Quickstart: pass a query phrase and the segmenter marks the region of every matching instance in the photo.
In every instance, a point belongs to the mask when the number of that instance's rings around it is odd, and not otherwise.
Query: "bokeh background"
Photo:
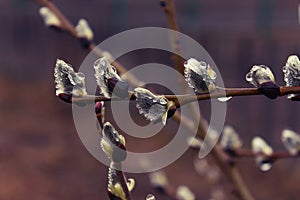
[[[55,98],[53,70],[56,58],[63,58],[78,69],[88,52],[81,48],[77,40],[64,33],[55,32],[45,27],[38,13],[39,7],[34,1],[18,0],[0,0],[0,7],[0,159],[0,199],[42,199],[46,200],[55,199],[106,199],[107,168],[91,156],[80,141],[73,122],[71,106]],[[233,0],[222,1],[212,0],[176,0],[177,16],[181,31],[202,44],[216,62],[226,86],[231,87],[248,87],[244,77],[253,64],[264,64],[271,67],[279,85],[284,85],[282,70],[288,56],[300,53],[300,26],[298,20],[298,8],[299,0],[247,0],[243,1]],[[54,2],[75,25],[80,18],[86,18],[94,30],[95,40],[98,43],[115,34],[129,29],[148,26],[167,27],[166,18],[159,5],[159,1],[93,0],[88,1],[67,0]],[[226,123],[231,125],[240,133],[246,148],[250,147],[251,139],[256,135],[261,136],[277,150],[284,150],[280,140],[281,132],[285,127],[300,132],[300,104],[283,98],[272,101],[261,96],[234,98],[228,102]],[[257,199],[297,199],[300,194],[299,186],[300,182],[299,160],[294,158],[277,161],[270,172],[262,173],[255,166],[253,159],[240,159],[237,164],[250,190]],[[189,186],[199,199],[209,199],[216,186],[208,182],[204,175],[197,174],[193,169],[193,163],[198,152],[189,149],[181,158],[165,169],[173,187],[184,184]],[[158,60],[155,52],[137,52],[121,58],[122,63],[129,69],[136,65]],[[128,174],[136,179],[137,185],[133,193],[134,199],[144,199],[147,193],[157,193],[151,188],[147,174]],[[174,124],[169,122],[165,134],[155,138],[154,144],[171,137]],[[230,193],[232,189],[226,179],[222,178],[218,187],[224,188],[227,199],[235,199]],[[161,56],[164,62],[170,62],[170,56]],[[158,199],[169,199],[158,194]],[[141,142],[130,145],[143,146]]]

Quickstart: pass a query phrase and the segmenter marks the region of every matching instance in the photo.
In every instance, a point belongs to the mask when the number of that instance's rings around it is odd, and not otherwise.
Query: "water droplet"
[[[146,200],[156,200],[155,196],[153,194],[149,194],[146,196]]]
[[[272,168],[272,164],[268,162],[264,163],[261,163],[260,166],[260,170],[265,172],[270,170]]]
[[[228,96],[230,97],[219,97],[217,100],[220,102],[226,102],[230,100],[231,98],[232,100],[232,96]]]

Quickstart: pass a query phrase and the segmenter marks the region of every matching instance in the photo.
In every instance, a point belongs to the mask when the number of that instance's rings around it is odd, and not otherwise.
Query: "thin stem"
[[[195,95],[188,94],[180,95],[164,95],[167,99],[175,102],[176,107],[180,107],[181,106],[192,102],[210,99],[214,99],[222,97],[233,97],[244,96],[261,95],[265,95],[261,92],[260,92],[258,88],[218,88],[217,90],[210,93],[199,94],[195,96]],[[75,103],[85,103],[103,101],[125,101],[125,99],[112,98],[108,98],[101,96],[97,96],[87,95],[89,96],[77,97],[72,97],[72,102]],[[300,93],[300,86],[290,87],[283,86],[279,88],[280,92],[279,96],[283,96],[294,93]],[[135,100],[134,92],[130,91],[128,93],[128,99],[131,100]]]
[[[74,25],[72,25],[69,21],[56,6],[55,4],[48,0],[36,0],[37,2],[51,10],[58,18],[61,22],[62,28],[69,34],[77,39],[79,39],[79,38],[75,29]],[[103,57],[105,51],[104,51],[97,46],[96,45],[95,43],[91,42],[88,47],[88,49],[94,53],[96,55],[100,57]],[[141,85],[141,82],[135,77],[128,73],[127,73],[125,77],[124,78],[132,85],[137,87],[137,86]],[[112,62],[112,65],[116,67],[121,74],[123,74],[127,72],[126,68],[117,61],[116,60]]]
[[[232,162],[230,162],[228,155],[225,153],[219,143],[217,143],[214,147],[211,152],[212,157],[213,156],[220,168],[227,177],[228,179],[232,184],[234,188],[237,198],[243,200],[254,200],[254,198],[248,189],[248,188],[244,182],[238,170],[235,165],[232,165]],[[199,121],[199,126],[198,131],[196,135],[196,137],[201,138],[203,141],[205,137],[208,129],[208,125],[207,121],[203,118]]]
[[[299,157],[300,155],[300,154],[292,155],[288,152],[287,151],[283,151],[273,152],[273,153],[269,155],[265,155],[260,153],[256,153],[254,152],[250,149],[237,149],[235,150],[234,151],[234,156],[238,158],[242,158],[243,157],[247,158],[252,157],[250,158],[255,157],[260,155],[264,155],[267,159],[268,158],[272,160],[277,160],[281,159],[292,158]]]
[[[216,145],[212,152],[218,164],[223,171],[227,176],[232,183],[236,190],[239,198],[245,200],[255,200],[252,196],[240,175],[236,167],[228,164],[227,160],[227,156],[220,150],[220,146]],[[173,0],[162,0],[164,6],[162,6],[164,10],[167,15],[168,19],[169,28],[178,31],[178,26],[176,21],[175,12],[175,8]],[[199,121],[199,125],[197,133],[197,136],[203,139],[205,137],[207,130],[207,122],[202,116]],[[182,59],[177,54],[175,58],[175,65],[178,71],[182,74],[184,70],[183,63]],[[179,43],[178,36],[173,34],[171,37],[171,43],[174,49],[179,52]],[[181,103],[184,104],[184,100],[187,103],[191,102],[195,100],[194,96],[182,96],[181,98],[183,98]],[[201,97],[198,95],[196,100],[207,99],[212,98],[211,94],[202,94]],[[181,106],[178,101],[180,97],[174,97],[166,96],[167,98],[172,99],[177,107]],[[219,93],[220,97],[224,97],[224,92],[220,94]],[[190,131],[194,132],[193,127]],[[214,98],[218,98],[217,96]]]
[[[176,11],[175,7],[174,0],[161,0],[161,6],[167,17],[168,27],[169,28],[175,31],[179,31],[179,27],[176,18]],[[174,63],[177,70],[182,74],[183,74],[184,69],[183,65],[184,61],[179,55],[180,55],[180,43],[178,35],[176,32],[171,32],[170,35],[170,41],[172,48],[174,51],[175,52],[173,56]]]
[[[177,70],[181,74],[185,73],[184,72],[184,67],[183,62],[184,64],[184,60],[180,55],[181,47],[178,33],[179,29],[178,23],[176,19],[176,12],[174,0],[161,0],[161,6],[166,15],[168,24],[168,27],[174,31],[170,32],[170,43],[173,50],[174,51],[173,58],[174,65]],[[188,107],[190,111],[192,119],[193,118],[197,118],[198,113],[197,111],[197,107],[193,104],[189,104]],[[181,89],[182,94],[183,93],[188,91],[188,88],[184,80],[179,77],[178,78],[178,83]]]
[[[257,88],[217,88],[216,90],[211,92],[211,93],[200,94],[196,95],[196,97],[193,95],[165,95],[166,98],[174,101],[176,106],[178,107],[191,102],[209,99],[213,99],[223,97],[230,97],[243,96],[262,95],[266,95]],[[284,96],[290,94],[296,93],[300,93],[300,86],[290,87],[282,86],[278,88],[280,92],[278,96]]]
[[[227,176],[229,180],[230,180],[234,187],[235,193],[233,194],[236,194],[237,198],[245,200],[254,200],[254,198],[251,193],[250,193],[239,172],[235,165],[232,165],[232,163],[228,161],[227,157],[218,143],[214,148],[213,147],[212,153],[214,156],[221,169]]]

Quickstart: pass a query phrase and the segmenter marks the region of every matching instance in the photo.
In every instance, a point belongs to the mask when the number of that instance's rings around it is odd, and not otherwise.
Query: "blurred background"
[[[78,69],[88,52],[81,48],[77,40],[64,33],[55,32],[45,27],[38,13],[39,7],[34,1],[18,0],[0,0],[0,45],[0,199],[45,199],[73,199],[106,199],[107,168],[91,156],[80,141],[73,122],[71,105],[61,102],[55,95],[53,72],[56,58],[63,58]],[[236,0],[219,1],[215,0],[176,0],[177,17],[181,31],[199,42],[209,53],[220,70],[226,87],[249,87],[245,80],[245,75],[254,64],[264,64],[271,67],[279,85],[284,85],[282,70],[288,56],[292,54],[300,55],[300,26],[298,20],[298,8],[299,0],[251,0],[240,1]],[[167,27],[166,17],[159,5],[159,1],[93,0],[88,1],[67,0],[54,2],[72,23],[76,24],[81,17],[87,19],[94,31],[96,44],[119,32],[134,28],[151,26],[158,27]],[[300,133],[300,103],[288,101],[285,97],[272,101],[262,96],[234,98],[228,102],[226,123],[233,126],[239,133],[246,148],[250,147],[251,139],[256,135],[264,138],[276,150],[284,150],[280,138],[282,129],[289,128]],[[278,160],[270,172],[262,173],[255,166],[253,159],[244,159],[238,160],[237,165],[250,190],[257,199],[296,199],[300,196],[299,186],[300,182],[299,159]],[[192,168],[197,152],[189,149],[182,157],[164,170],[174,187],[183,184],[189,186],[199,199],[210,199],[217,187],[207,181],[204,175],[199,175]],[[147,193],[156,193],[151,187],[147,174],[128,174],[136,179],[137,185],[133,193],[134,199],[144,199]],[[146,52],[137,52],[121,58],[121,62],[129,69],[139,64],[158,61],[154,51],[149,58]],[[230,193],[232,189],[226,179],[221,178],[218,188],[225,192],[227,199],[235,199]],[[170,122],[166,128],[167,134],[155,137],[155,143],[171,137],[174,123]],[[165,62],[170,62],[170,56],[162,56]],[[158,200],[169,198],[157,195]]]

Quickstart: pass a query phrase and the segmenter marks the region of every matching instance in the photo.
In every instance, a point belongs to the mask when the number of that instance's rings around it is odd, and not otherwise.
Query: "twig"
[[[160,3],[162,8],[166,14],[167,18],[168,26],[169,28],[175,31],[179,31],[179,27],[177,22],[176,17],[175,5],[173,0],[160,0]],[[184,61],[179,55],[180,51],[180,42],[178,36],[179,35],[175,33],[177,32],[171,32],[170,37],[170,42],[173,49],[175,53],[173,54],[174,62],[176,68],[182,75],[184,70],[184,69],[183,65]]]
[[[218,163],[220,167],[227,176],[234,186],[237,192],[239,199],[246,200],[252,200],[254,199],[243,181],[237,170],[235,166],[229,165],[226,161],[226,155],[222,154],[222,151],[220,151],[220,146],[217,145],[213,149],[213,154]],[[168,19],[169,28],[178,31],[178,27],[175,14],[175,8],[173,0],[161,0],[161,6],[163,7]],[[207,130],[207,123],[205,119],[201,116],[197,133],[197,136],[203,139],[205,137]],[[177,54],[175,58],[175,63],[177,70],[183,74],[184,69],[182,60]],[[171,43],[174,44],[175,51],[179,52],[179,43],[177,35],[171,35]],[[190,97],[185,99],[186,103],[194,101],[194,97]],[[204,94],[203,98],[206,99],[211,98],[211,94]],[[177,99],[173,99],[175,102],[175,104],[178,108],[179,106]],[[223,92],[220,97],[224,96],[224,92]],[[200,97],[197,96],[197,100],[200,100]],[[192,108],[192,113],[195,114],[192,107],[189,108]],[[184,104],[184,101],[181,103]],[[184,91],[184,87],[183,89],[182,91]]]
[[[180,42],[178,34],[179,28],[178,23],[176,19],[176,11],[175,7],[174,0],[161,0],[160,3],[162,8],[166,15],[168,24],[168,27],[174,31],[170,32],[170,40],[171,48],[172,46],[174,52],[173,57],[174,66],[175,66],[177,70],[180,74],[184,74],[184,66],[183,64],[185,60],[180,56],[179,57],[181,49]],[[198,111],[197,113],[198,108],[193,104],[189,104],[188,107],[190,111],[192,119],[193,118],[197,118],[198,116]],[[178,83],[181,89],[182,94],[183,93],[188,92],[188,86],[185,84],[184,80],[178,77]]]
[[[254,198],[251,193],[250,193],[241,176],[238,170],[234,164],[233,166],[231,162],[227,159],[228,157],[223,151],[222,147],[218,144],[216,144],[212,151],[212,153],[214,156],[221,169],[227,176],[229,180],[230,180],[234,187],[234,193],[237,197],[237,198],[245,200],[254,200]]]
[[[253,198],[245,186],[245,185],[240,177],[240,176],[235,168],[227,164],[225,159],[224,152],[220,151],[220,147],[218,145],[212,150],[213,154],[221,167],[224,171],[227,176],[231,181],[235,187],[241,199],[249,200]],[[69,21],[63,19],[65,18],[55,6],[52,2],[45,0],[38,0],[42,5],[46,6],[54,12],[59,18],[63,24],[64,29],[68,30],[69,33],[73,36],[77,38],[78,38],[76,33],[75,35],[73,31],[74,30],[74,26],[69,26],[67,22]],[[197,137],[204,138],[206,133],[207,127],[204,121],[205,120],[201,120],[200,126],[197,133]],[[95,48],[95,46],[92,42],[89,47],[89,49],[93,51],[94,53],[100,57],[104,56],[103,55],[103,51],[101,49]],[[118,70],[121,74],[127,71],[126,70],[122,65],[121,65],[117,62],[115,61],[113,64]],[[139,82],[136,78],[132,76],[127,78],[131,85],[138,86]],[[182,116],[178,115],[178,111],[173,118],[177,121],[181,121]],[[193,129],[190,125],[189,123],[182,123],[190,130],[193,131]],[[186,120],[182,121],[186,122]],[[208,98],[207,96],[206,99]]]
[[[277,160],[281,159],[292,158],[299,157],[300,155],[300,154],[292,155],[288,152],[287,151],[283,151],[273,152],[272,154],[268,155],[267,155],[260,153],[255,153],[250,149],[237,149],[233,151],[234,156],[231,157],[235,157],[240,158],[246,157],[245,158],[251,157],[255,157],[260,155],[264,155],[267,158],[274,161]]]
[[[76,39],[80,39],[78,36],[74,26],[69,22],[69,21],[56,6],[55,4],[48,0],[35,0],[43,6],[44,6],[50,9],[58,18],[61,22],[62,28],[64,30],[72,36],[76,38]],[[91,42],[88,47],[89,51],[90,50],[96,55],[100,57],[103,57],[105,51],[104,51],[98,47],[92,42]],[[126,76],[126,78],[130,84],[137,87],[140,83],[141,82],[136,79],[137,78],[128,73]],[[126,68],[117,61],[112,62],[112,64],[117,68],[120,73],[123,74],[127,72]]]
[[[117,176],[120,182],[122,188],[126,197],[126,200],[131,200],[131,194],[128,188],[126,177],[123,171],[122,170],[122,163],[120,162],[113,162],[112,160],[110,168],[111,167],[114,168]],[[96,114],[99,125],[103,128],[103,117],[105,120],[105,116],[102,116],[102,114],[105,115],[105,113],[102,113],[102,106],[105,106],[103,105],[97,107],[97,105],[95,105],[95,114]]]
[[[228,88],[220,89],[220,88],[210,93],[199,94],[195,96],[195,95],[186,94],[184,95],[163,95],[169,100],[174,101],[177,108],[185,104],[197,101],[212,99],[223,97],[227,97],[232,96],[230,97],[244,96],[261,95],[265,95],[257,88]],[[71,102],[74,103],[89,103],[103,101],[124,101],[124,99],[114,98],[108,98],[101,96],[97,96],[87,95],[89,96],[77,97],[72,97]],[[285,96],[289,94],[296,93],[300,93],[300,86],[290,87],[283,86],[279,88],[280,92],[279,96]],[[128,99],[131,100],[135,100],[135,97],[133,92],[129,91],[128,94]]]
[[[181,100],[181,105],[182,105],[198,100],[213,99],[223,97],[230,97],[243,96],[262,95],[267,95],[258,88],[217,88],[216,90],[209,93],[202,94],[196,95],[196,100],[194,95],[177,95],[177,97],[173,95],[165,95],[165,97],[176,102],[176,98]],[[283,96],[294,93],[299,93],[300,91],[300,86],[291,87],[281,86],[280,88],[279,86],[279,91],[278,96]]]
[[[141,81],[138,80],[135,76],[130,73],[127,73],[127,69],[118,62],[119,61],[115,61],[111,64],[113,64],[121,75],[126,73],[126,79],[131,85],[136,87],[140,86]],[[66,18],[53,3],[48,0],[34,0],[36,1],[40,3],[40,4],[49,8],[61,21],[63,23],[68,21]],[[180,112],[176,112],[173,117],[177,122],[183,121],[186,123],[182,123],[187,126],[185,127],[191,126],[189,125],[193,123],[188,119],[184,116],[180,115]],[[90,50],[96,55],[100,57],[102,57],[104,51],[97,46],[93,43],[91,42],[89,45],[89,50]],[[74,32],[76,32],[74,26],[71,26],[62,24],[62,25],[67,32],[72,36],[78,39],[77,34],[75,36]],[[77,101],[77,98],[73,100]],[[105,99],[102,100],[105,101]]]

